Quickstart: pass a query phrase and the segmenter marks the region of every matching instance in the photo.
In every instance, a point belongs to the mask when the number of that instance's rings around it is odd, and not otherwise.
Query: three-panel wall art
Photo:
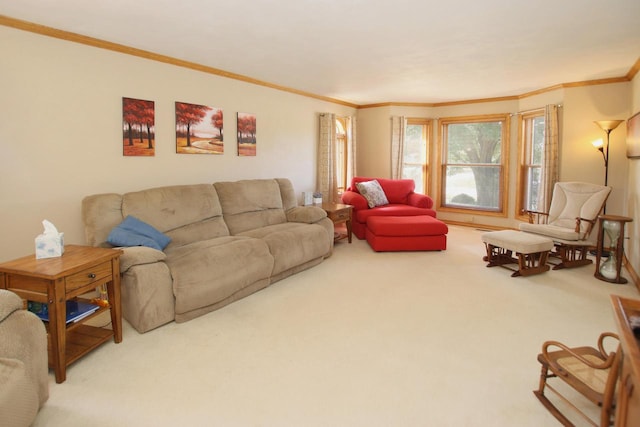
[[[224,154],[224,120],[222,108],[175,101],[175,138],[176,154]],[[123,156],[154,156],[156,143],[155,138],[155,105],[154,101],[143,100],[123,97],[122,107],[123,129]],[[237,112],[237,156],[256,156],[256,114]]]

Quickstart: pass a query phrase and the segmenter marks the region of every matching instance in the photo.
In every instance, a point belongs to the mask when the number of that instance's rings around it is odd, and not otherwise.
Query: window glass
[[[408,119],[405,131],[402,178],[409,179],[413,179],[415,183],[415,192],[425,194],[427,193],[428,185],[428,176],[427,157],[430,128],[430,120],[426,119]]]
[[[505,166],[504,162],[506,158],[508,127],[507,115],[496,118],[483,118],[467,119],[461,118],[441,120],[442,142],[444,155],[441,182],[441,206],[460,209],[468,209],[498,212],[503,212],[505,181]]]
[[[518,204],[518,210],[517,215],[524,215],[525,211],[529,210],[534,211],[541,211],[546,208],[538,205],[538,201],[541,179],[541,171],[544,154],[545,132],[545,121],[543,111],[537,111],[519,116],[520,125],[519,144],[521,154],[520,158],[518,178],[519,177],[517,198]]]

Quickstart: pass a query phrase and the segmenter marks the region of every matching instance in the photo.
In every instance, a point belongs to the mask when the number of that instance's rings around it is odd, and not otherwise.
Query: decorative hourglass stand
[[[624,249],[623,245],[624,241],[624,227],[626,222],[631,222],[633,218],[613,215],[600,215],[598,218],[599,222],[597,246],[596,249],[596,265],[594,276],[599,279],[608,282],[622,284],[627,283],[627,279],[621,276],[621,272],[622,260]],[[608,240],[608,245],[605,241]]]

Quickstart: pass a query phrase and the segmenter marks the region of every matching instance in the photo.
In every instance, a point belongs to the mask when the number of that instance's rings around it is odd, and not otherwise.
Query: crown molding
[[[5,16],[0,14],[0,25],[72,42],[108,50],[211,74],[302,96],[358,109],[375,108],[389,106],[418,107],[438,107],[502,101],[517,100],[547,92],[566,88],[606,84],[631,81],[640,70],[640,57],[625,76],[610,78],[560,84],[518,95],[510,96],[430,103],[400,102],[388,102],[360,105],[324,96],[279,85],[196,63],[175,58],[136,48],[46,26]]]

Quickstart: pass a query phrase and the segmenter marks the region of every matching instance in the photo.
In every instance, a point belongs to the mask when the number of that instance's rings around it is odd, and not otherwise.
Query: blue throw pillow
[[[147,246],[158,250],[162,250],[170,243],[171,239],[150,225],[132,216],[127,216],[124,221],[113,229],[107,238],[107,242],[115,246],[120,246],[124,247],[133,246]]]

